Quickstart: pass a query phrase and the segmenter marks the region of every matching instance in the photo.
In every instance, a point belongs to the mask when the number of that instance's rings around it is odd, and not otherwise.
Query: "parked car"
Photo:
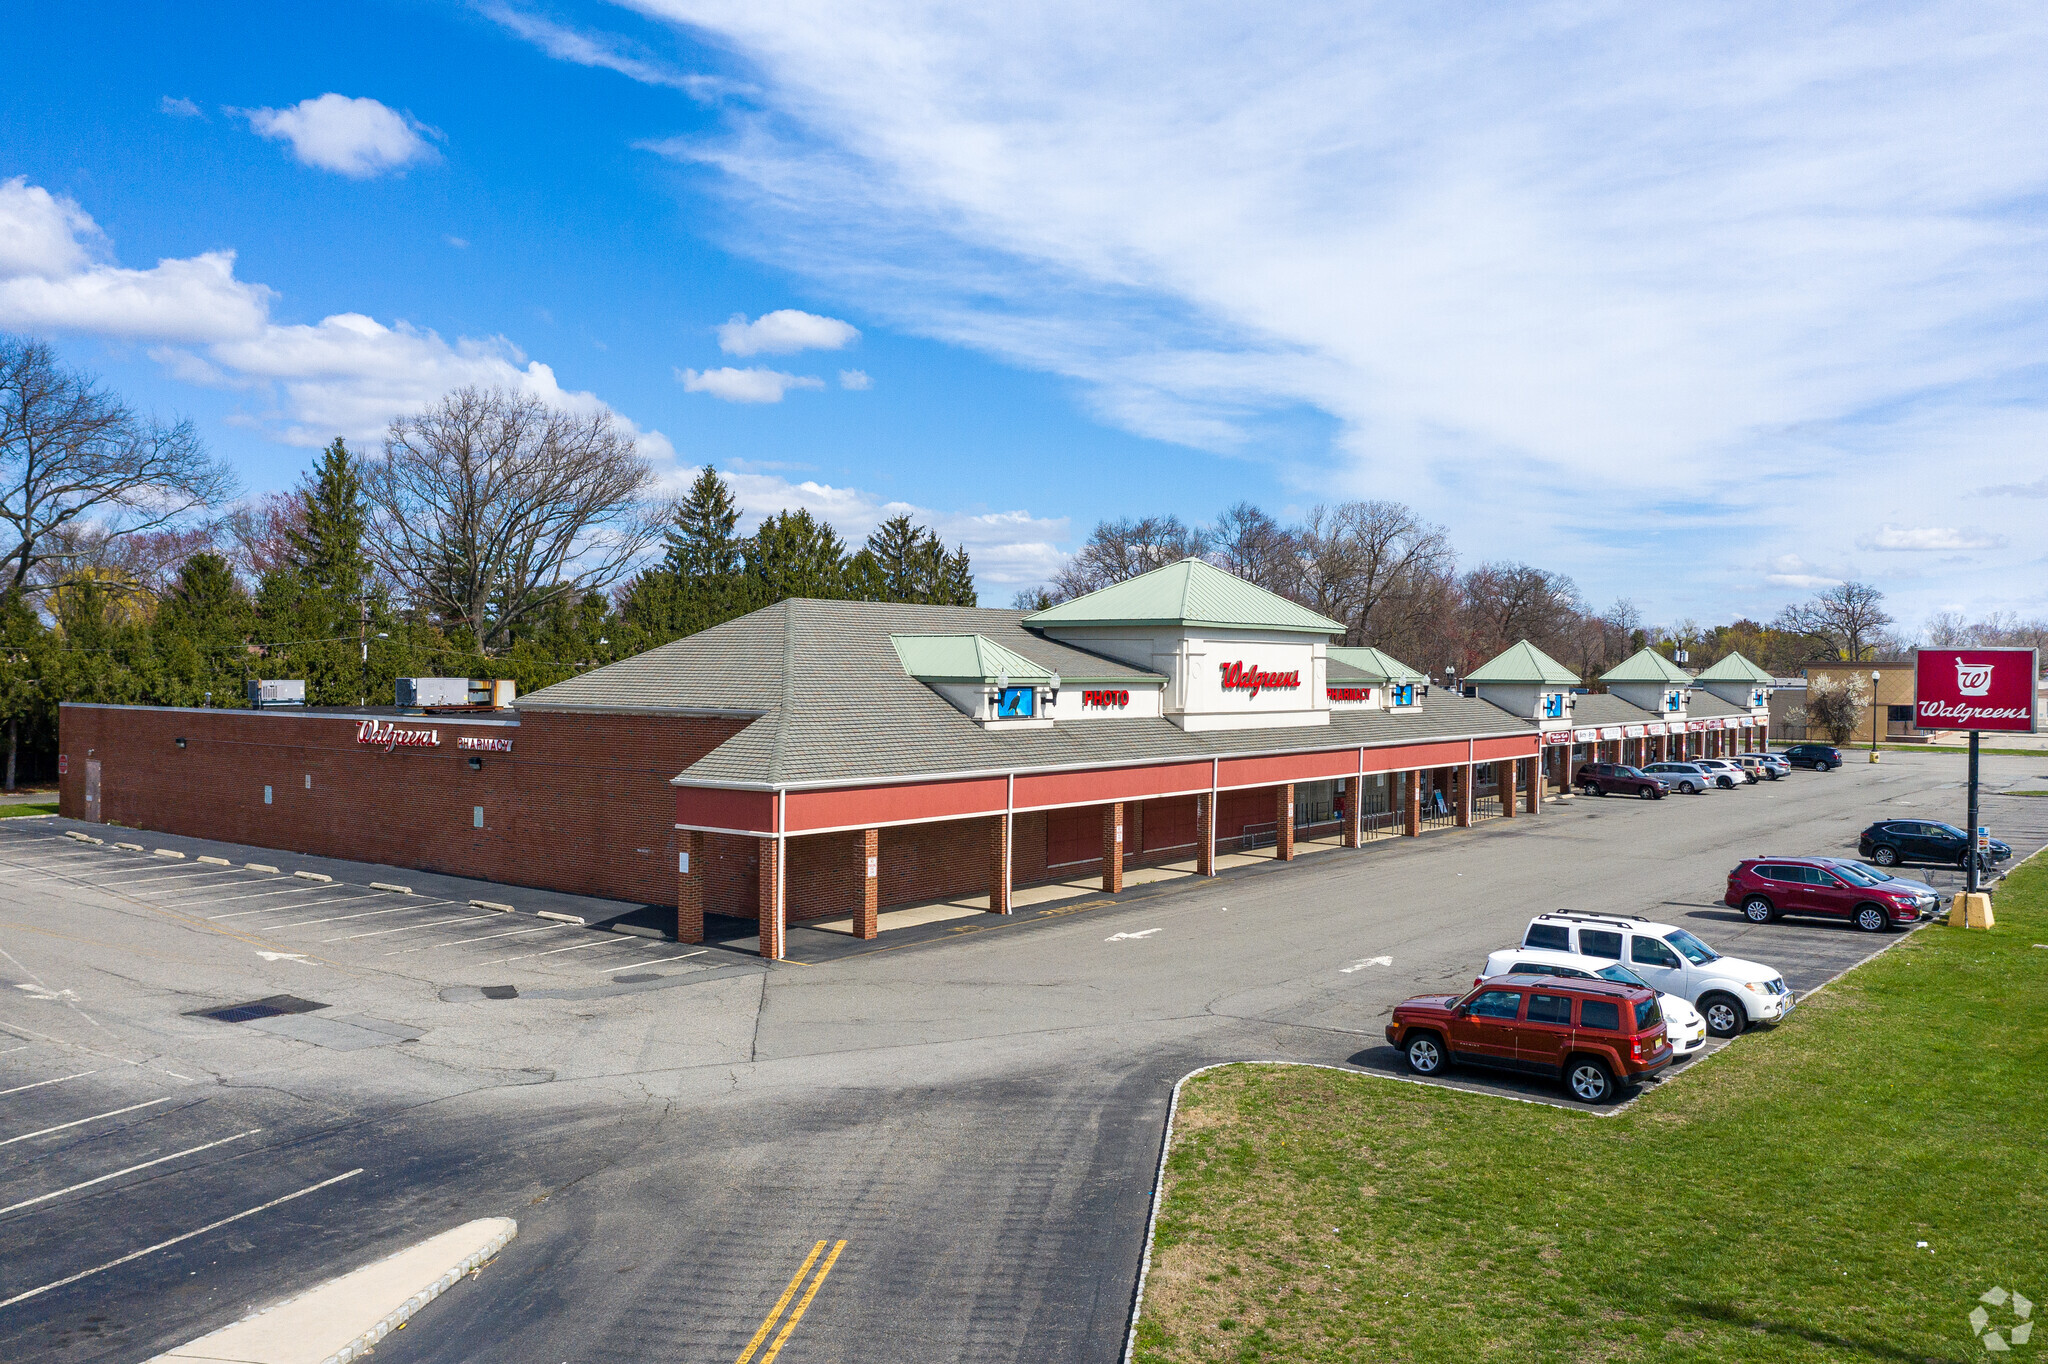
[[[1682,762],[1660,762],[1647,765],[1642,770],[1645,774],[1662,779],[1670,790],[1694,794],[1702,794],[1715,783],[1713,777],[1702,767],[1696,763]]]
[[[1559,912],[1534,916],[1526,929],[1522,946],[1573,953],[1623,963],[1657,990],[1686,998],[1704,1017],[1711,1035],[1732,1038],[1753,1024],[1781,1021],[1797,1003],[1778,971],[1756,962],[1721,955],[1684,928],[1636,918]]]
[[[1970,840],[1964,831],[1950,824],[1923,820],[1903,819],[1874,823],[1861,832],[1858,843],[1860,856],[1884,867],[1913,862],[1966,866]],[[2010,844],[1992,839],[1985,855],[1985,862],[1994,863],[2010,859]]]
[[[1842,766],[1843,759],[1839,751],[1830,746],[1818,744],[1798,744],[1787,748],[1783,755],[1791,766],[1810,768],[1823,773]]]
[[[1718,786],[1728,789],[1755,783],[1756,777],[1738,765],[1726,759],[1703,758],[1694,760],[1696,765],[1706,770]]]
[[[1767,779],[1775,780],[1790,773],[1792,765],[1780,754],[1769,752],[1758,752],[1750,755],[1757,760],[1764,770]]]
[[[1581,979],[1598,978],[1625,984],[1637,984],[1650,988],[1642,978],[1618,962],[1606,962],[1565,952],[1516,947],[1499,950],[1489,955],[1482,976],[1473,982],[1478,985],[1487,977],[1507,975],[1550,975]],[[1703,1049],[1708,1033],[1704,1019],[1683,997],[1661,992],[1658,1000],[1676,1060],[1688,1059]]]
[[[1592,979],[1505,977],[1486,978],[1465,994],[1418,996],[1397,1005],[1385,1030],[1389,1042],[1401,1051],[1410,1070],[1421,1075],[1438,1075],[1448,1064],[1466,1064],[1546,1076],[1562,1080],[1573,1097],[1587,1103],[1607,1102],[1671,1064],[1673,1053],[1654,989]]]
[[[1893,924],[1910,925],[1932,913],[1939,898],[1931,893],[1923,895],[1887,883],[1830,858],[1745,858],[1729,873],[1723,902],[1742,911],[1751,922],[1766,923],[1787,914],[1810,915],[1851,921],[1863,931],[1883,932]]]
[[[1764,756],[1756,753],[1739,753],[1732,758],[1749,773],[1753,781],[1758,780],[1777,781],[1781,773],[1778,766],[1766,760]]]
[[[1931,896],[1937,906],[1947,898],[1947,893],[1930,884],[1902,877],[1895,873],[1865,862],[1840,858],[1825,859],[1845,869],[1889,883],[1895,889],[1905,890],[1922,897]]]
[[[1605,763],[1585,763],[1579,770],[1573,784],[1587,796],[1615,794],[1632,795],[1647,799],[1662,799],[1669,788],[1662,779],[1625,765]]]

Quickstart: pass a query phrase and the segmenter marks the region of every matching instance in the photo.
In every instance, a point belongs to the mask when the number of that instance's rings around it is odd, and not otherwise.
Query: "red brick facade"
[[[60,718],[60,810],[67,817],[84,818],[87,762],[101,763],[101,820],[130,827],[648,903],[676,904],[679,842],[670,779],[748,723],[737,719],[526,713],[516,726],[475,724],[447,717],[379,717],[402,728],[438,730],[439,746],[388,750],[357,743],[358,720],[323,714],[65,705]],[[513,740],[512,752],[471,753],[456,746],[460,736]]]

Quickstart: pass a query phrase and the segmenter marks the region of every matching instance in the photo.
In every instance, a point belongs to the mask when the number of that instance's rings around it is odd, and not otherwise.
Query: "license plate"
[[[1796,999],[1794,995],[1788,991],[1782,998],[1781,1013],[1788,1013],[1792,1011],[1796,1004]]]

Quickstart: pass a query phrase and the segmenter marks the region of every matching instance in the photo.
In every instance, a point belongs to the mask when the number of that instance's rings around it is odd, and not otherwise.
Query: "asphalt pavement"
[[[1115,1360],[1122,1349],[1169,1090],[1188,1069],[1237,1058],[1391,1067],[1384,1017],[1407,994],[1457,986],[1544,909],[1631,913],[1683,924],[1722,951],[1771,963],[1804,992],[1890,941],[1819,921],[1751,925],[1715,900],[1735,859],[1759,853],[1852,854],[1855,831],[1883,815],[1962,819],[1961,758],[1887,752],[1883,762],[1692,799],[1552,803],[1540,814],[1165,887],[1011,925],[807,966],[538,918],[539,893],[438,883],[409,898],[369,888],[391,870],[323,862],[324,883],[292,875],[306,860],[148,835],[23,818],[0,823],[0,1359],[136,1360],[473,1217],[516,1216],[522,1232],[503,1255],[378,1347],[379,1360],[732,1361]],[[1986,820],[2024,855],[2048,841],[2048,799],[1989,795]],[[1991,787],[2048,788],[2040,758],[1986,758]]]

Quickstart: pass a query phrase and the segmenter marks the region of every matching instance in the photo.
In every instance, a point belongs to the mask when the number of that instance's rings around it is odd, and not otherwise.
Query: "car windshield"
[[[1667,942],[1693,964],[1702,965],[1719,959],[1719,954],[1685,930],[1675,929],[1667,937]]]
[[[1621,767],[1617,769],[1618,775],[1639,777],[1645,774],[1637,769],[1630,767]]]
[[[1599,969],[1596,973],[1599,977],[1613,982],[1650,988],[1647,982],[1624,966],[1616,964]]]
[[[1832,868],[1836,873],[1859,885],[1872,886],[1879,884],[1883,878],[1872,874],[1855,864],[1843,863],[1835,863]]]

